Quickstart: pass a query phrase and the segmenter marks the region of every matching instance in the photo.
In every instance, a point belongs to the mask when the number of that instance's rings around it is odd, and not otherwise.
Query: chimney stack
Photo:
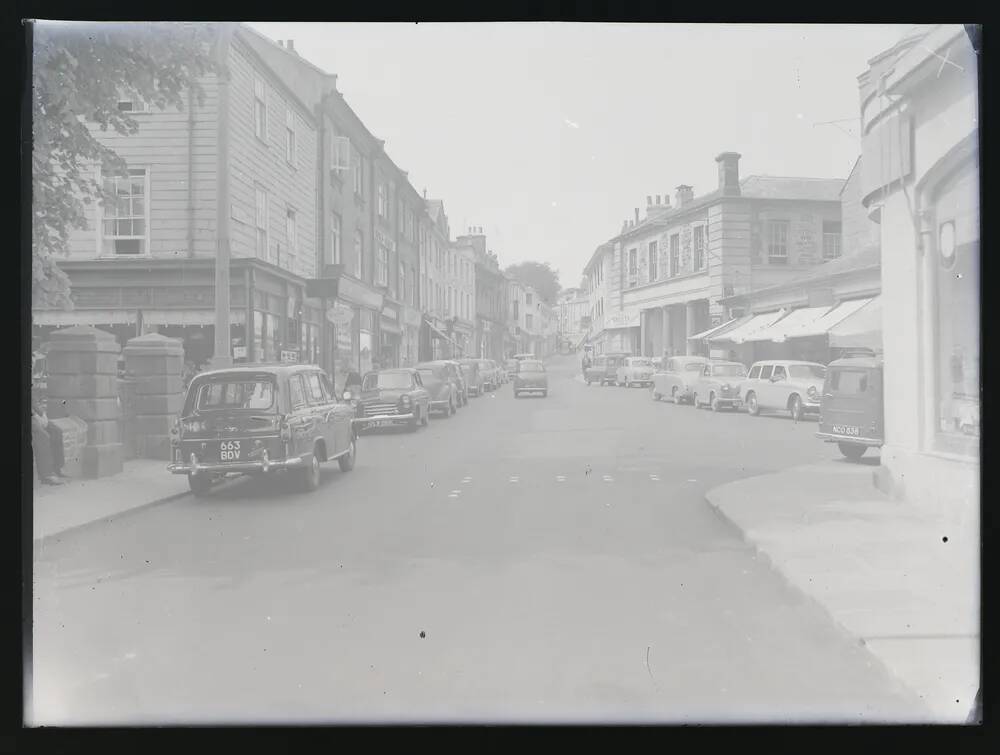
[[[637,207],[635,208],[634,209],[634,213],[635,219],[633,225],[638,224],[639,220],[639,208]]]
[[[290,39],[286,41],[287,49],[290,51],[294,52],[295,48],[294,47],[294,40]]]
[[[680,208],[684,206],[693,199],[693,187],[686,185],[680,185],[676,187],[676,196],[677,204]]]
[[[735,152],[724,152],[715,157],[719,167],[718,173],[719,177],[719,190],[725,196],[740,196],[739,163],[741,155]]]

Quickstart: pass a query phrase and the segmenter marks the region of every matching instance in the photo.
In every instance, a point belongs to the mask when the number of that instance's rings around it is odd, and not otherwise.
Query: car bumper
[[[716,400],[720,406],[726,407],[739,408],[743,405],[742,399],[738,397],[722,397],[716,396]]]
[[[351,421],[355,429],[363,429],[371,427],[381,427],[408,424],[416,418],[416,414],[410,413],[405,414],[387,415],[375,415],[356,418]]]
[[[174,462],[167,466],[168,471],[175,474],[224,473],[240,474],[254,472],[266,473],[272,471],[291,468],[300,468],[306,465],[307,460],[301,457],[293,457],[277,460],[270,460],[265,452],[261,459],[233,462],[199,462],[192,453],[187,462]]]
[[[435,400],[430,402],[430,406],[431,410],[438,411],[450,411],[451,401],[450,399],[443,399],[441,400]]]
[[[548,390],[548,385],[520,385],[514,384],[514,390],[520,392],[543,392]]]
[[[814,436],[829,443],[838,442],[853,443],[851,444],[862,445],[868,447],[881,447],[885,441],[880,439],[870,438],[863,438],[855,436],[849,436],[831,433],[820,432],[816,432]]]

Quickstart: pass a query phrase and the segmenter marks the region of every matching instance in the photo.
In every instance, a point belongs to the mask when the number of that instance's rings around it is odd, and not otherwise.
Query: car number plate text
[[[220,444],[220,461],[236,461],[240,459],[241,450],[240,445],[240,441],[235,440],[233,441],[222,441]]]
[[[860,436],[860,428],[856,426],[833,425],[831,430],[835,433],[850,436]]]

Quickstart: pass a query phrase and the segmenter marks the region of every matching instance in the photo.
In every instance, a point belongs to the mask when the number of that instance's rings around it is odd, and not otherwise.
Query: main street
[[[803,463],[841,464],[837,451],[813,438],[816,422],[711,412],[652,401],[648,390],[584,386],[576,357],[551,360],[549,397],[514,399],[509,384],[419,431],[362,436],[355,470],[344,474],[330,464],[316,493],[289,492],[278,478],[230,482],[206,499],[183,498],[65,534],[36,548],[34,588],[34,703],[37,724],[367,720],[802,720],[875,721],[915,714],[919,706],[870,655],[767,565],[703,496],[714,485]]]

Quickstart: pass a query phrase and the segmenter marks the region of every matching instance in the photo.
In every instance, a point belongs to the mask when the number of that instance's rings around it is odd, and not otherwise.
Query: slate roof
[[[841,191],[845,183],[845,179],[836,179],[758,176],[746,177],[741,183],[741,194],[745,197],[765,199],[790,199],[820,201],[839,201]]]

